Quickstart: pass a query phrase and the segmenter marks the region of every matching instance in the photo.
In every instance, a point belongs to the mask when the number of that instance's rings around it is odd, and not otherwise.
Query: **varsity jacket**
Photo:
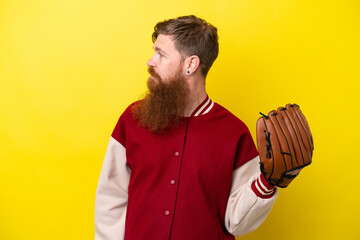
[[[153,134],[138,124],[131,111],[132,105],[128,107],[120,117],[111,136],[101,171],[96,193],[95,210],[95,240],[136,240],[149,239],[194,240],[205,239],[210,240],[231,239],[254,230],[265,220],[277,197],[277,189],[268,184],[260,172],[258,153],[250,133],[245,124],[227,110],[207,97],[189,117],[184,117],[182,125],[159,134]]]

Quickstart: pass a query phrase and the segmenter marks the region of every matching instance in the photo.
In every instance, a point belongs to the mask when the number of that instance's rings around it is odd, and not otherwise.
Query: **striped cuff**
[[[276,186],[269,184],[261,172],[259,177],[252,183],[251,187],[253,191],[258,197],[266,199],[270,198],[274,195],[275,191],[275,187]]]

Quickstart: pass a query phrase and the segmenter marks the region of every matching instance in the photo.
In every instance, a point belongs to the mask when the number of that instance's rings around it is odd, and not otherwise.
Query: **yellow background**
[[[360,211],[358,195],[359,189],[359,105],[360,3],[356,0],[333,1],[257,0],[226,1],[190,0],[171,2],[167,0],[150,1],[140,0],[131,1],[59,0],[1,0],[0,5],[0,239],[9,240],[31,239],[46,240],[93,239],[94,231],[93,223],[95,191],[108,140],[118,118],[127,105],[143,96],[146,89],[146,63],[153,53],[151,38],[153,27],[158,21],[182,15],[195,14],[214,24],[219,32],[220,54],[207,78],[207,89],[210,97],[230,110],[247,124],[255,139],[255,125],[259,111],[266,112],[289,102],[299,104],[310,122],[315,144],[313,163],[286,189],[280,189],[280,197],[261,228],[239,239],[360,239],[359,218]]]

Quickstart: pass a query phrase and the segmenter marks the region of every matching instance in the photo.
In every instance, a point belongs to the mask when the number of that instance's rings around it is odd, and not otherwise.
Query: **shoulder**
[[[134,107],[141,101],[137,101],[132,103],[122,112],[122,113],[118,119],[118,120],[112,133],[112,137],[119,141],[120,142],[124,145],[126,139],[126,135],[127,129],[137,126],[137,122],[134,118],[134,113],[133,115]]]
[[[128,106],[121,115],[120,118],[124,115],[129,115],[130,113],[130,116],[133,112],[134,107],[136,107],[136,105],[140,103],[142,100],[137,100],[139,101],[136,101],[132,103],[129,105]]]
[[[215,118],[227,125],[228,125],[233,128],[246,130],[247,132],[248,128],[244,122],[238,117],[231,112],[226,108],[218,103],[215,102],[214,106],[213,113],[212,113]]]
[[[232,113],[227,109],[219,104],[215,103],[213,114],[214,118],[217,123],[216,131],[221,131],[221,135],[224,136],[223,139],[227,139],[227,142],[234,142],[236,145],[236,161],[233,167],[237,168],[258,155],[253,139],[248,127],[242,120]]]

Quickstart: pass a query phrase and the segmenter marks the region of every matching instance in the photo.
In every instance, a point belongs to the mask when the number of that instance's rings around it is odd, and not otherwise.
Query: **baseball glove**
[[[293,179],[297,176],[290,173],[295,170],[300,169],[308,165],[312,162],[312,157],[314,148],[312,135],[307,121],[305,117],[302,113],[298,105],[294,104],[287,104],[286,107],[282,107],[272,111],[267,115],[260,113],[262,115],[257,122],[257,141],[260,160],[260,169],[268,182],[279,187],[287,187]]]

